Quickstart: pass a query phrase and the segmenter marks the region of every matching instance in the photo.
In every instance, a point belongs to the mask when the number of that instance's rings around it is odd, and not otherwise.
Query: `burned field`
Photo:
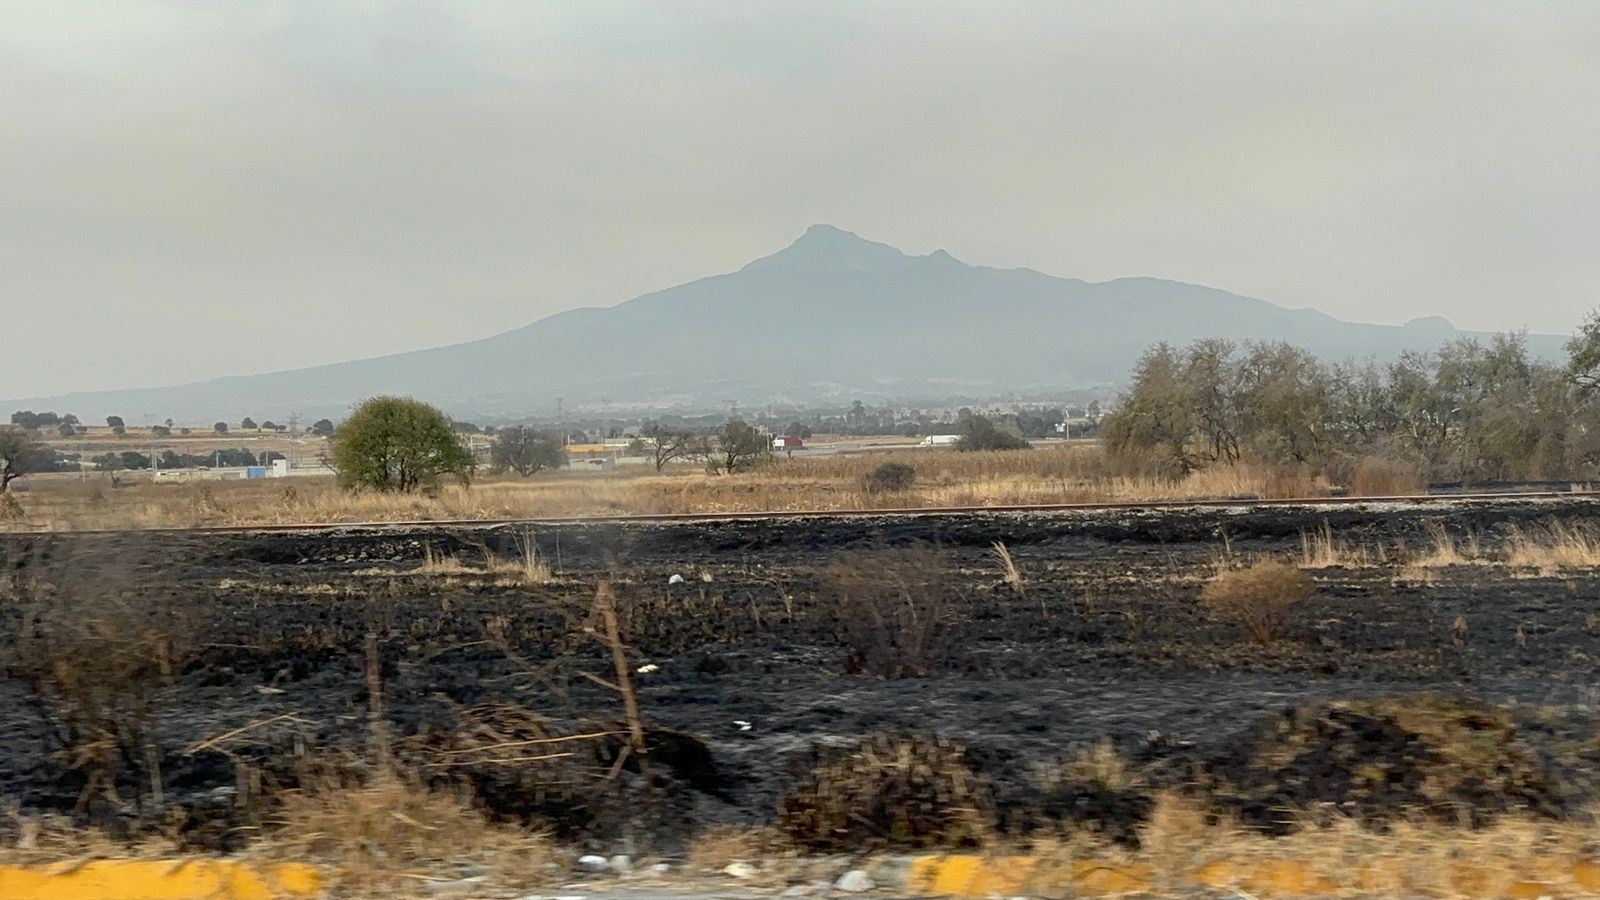
[[[494,820],[546,830],[571,843],[675,853],[713,826],[772,826],[795,845],[820,850],[968,844],[1076,829],[1132,845],[1160,794],[1180,794],[1264,834],[1284,834],[1320,817],[1351,817],[1374,826],[1421,818],[1474,827],[1510,815],[1554,819],[1582,817],[1599,796],[1600,582],[1573,548],[1534,564],[1507,549],[1536,533],[1580,543],[1594,504],[1575,499],[1433,505],[790,519],[514,528],[4,536],[0,789],[18,809],[0,831],[39,814],[128,836],[157,831],[192,849],[235,849],[273,831],[285,797],[360,783],[383,765],[418,783],[457,791]],[[1209,583],[1261,560],[1286,561],[1309,593],[1259,632],[1232,608],[1205,602]]]

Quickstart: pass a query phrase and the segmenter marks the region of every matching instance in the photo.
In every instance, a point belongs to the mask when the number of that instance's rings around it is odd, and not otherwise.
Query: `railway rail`
[[[1142,511],[1166,509],[1282,507],[1310,506],[1329,507],[1393,504],[1440,505],[1486,501],[1509,502],[1586,499],[1600,502],[1600,493],[1552,490],[1533,492],[1450,493],[1384,496],[1185,500],[925,507],[879,509],[781,510],[536,517],[355,521],[75,530],[22,529],[0,530],[0,537],[63,534],[82,535],[140,533],[281,533],[352,530],[400,530],[424,528],[488,528],[523,525],[571,525],[694,522],[801,518],[924,517],[1005,513],[1045,513],[1084,511]]]

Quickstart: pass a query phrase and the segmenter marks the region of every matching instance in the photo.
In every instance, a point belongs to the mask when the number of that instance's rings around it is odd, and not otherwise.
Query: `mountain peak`
[[[828,224],[814,224],[785,249],[747,264],[741,271],[773,266],[796,267],[821,270],[859,269],[871,266],[897,263],[908,259],[903,252],[889,245],[864,239],[856,234]]]

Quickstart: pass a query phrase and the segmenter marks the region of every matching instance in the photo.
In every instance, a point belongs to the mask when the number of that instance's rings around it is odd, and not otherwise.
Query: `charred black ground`
[[[1406,575],[1394,564],[1316,569],[1317,595],[1294,615],[1282,640],[1260,647],[1195,603],[1201,584],[1227,556],[1299,555],[1303,535],[1327,527],[1338,541],[1396,558],[1427,543],[1430,524],[1492,544],[1513,525],[1588,519],[1600,505],[1577,499],[1406,506],[771,520],[548,528],[334,530],[330,532],[8,536],[0,540],[10,592],[4,611],[5,680],[0,685],[0,789],[22,806],[128,831],[174,823],[200,847],[241,842],[275,792],[369,750],[369,666],[376,664],[394,756],[424,774],[469,783],[486,809],[579,839],[632,841],[670,850],[706,824],[793,821],[821,766],[838,764],[862,741],[911,737],[964,767],[931,791],[959,784],[997,829],[1019,831],[1084,823],[1129,842],[1157,789],[1190,790],[1267,832],[1288,829],[1307,808],[1380,824],[1402,814],[1478,823],[1504,811],[1551,817],[1574,815],[1593,800],[1600,749],[1592,720],[1600,655],[1600,585],[1589,571],[1546,575],[1481,564]],[[863,668],[839,587],[882,549],[931,554],[915,596],[938,594],[943,633],[925,649],[925,677],[880,677]],[[619,735],[571,744],[572,756],[521,764],[505,745],[622,728],[618,696],[589,677],[611,678],[609,651],[585,631],[598,581],[613,585],[648,734],[650,786]],[[503,572],[416,573],[422,558],[454,556],[468,569],[518,556],[532,540],[557,577],[545,585]],[[1107,739],[1131,767],[1123,784],[1087,780],[1067,763]],[[991,544],[1004,541],[1025,579],[1020,594],[1004,582]],[[890,779],[891,787],[922,803],[922,786]]]

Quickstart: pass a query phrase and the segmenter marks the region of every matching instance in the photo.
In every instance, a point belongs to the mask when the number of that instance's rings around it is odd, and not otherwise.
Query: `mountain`
[[[261,375],[228,377],[174,387],[107,391],[1,401],[0,408],[72,411],[87,421],[143,409],[189,423],[241,417],[339,416],[355,401],[374,394],[405,394],[427,399],[462,419],[549,414],[559,396],[571,407],[605,400],[613,409],[681,406],[715,409],[731,398],[749,405],[778,401],[979,397],[1115,383],[1124,378],[1140,352],[1155,340],[1182,342],[1202,336],[1286,340],[1327,357],[1389,357],[1407,349],[1428,350],[1461,333],[1443,318],[1425,318],[1398,327],[1345,322],[1311,309],[1293,310],[1208,287],[1144,277],[1093,283],[1025,270],[968,265],[941,251],[917,257],[830,226],[817,224],[787,248],[734,271],[645,295],[613,307],[573,309],[486,339],[421,351]],[[1530,334],[1530,350],[1541,355],[1558,355],[1563,338]]]

